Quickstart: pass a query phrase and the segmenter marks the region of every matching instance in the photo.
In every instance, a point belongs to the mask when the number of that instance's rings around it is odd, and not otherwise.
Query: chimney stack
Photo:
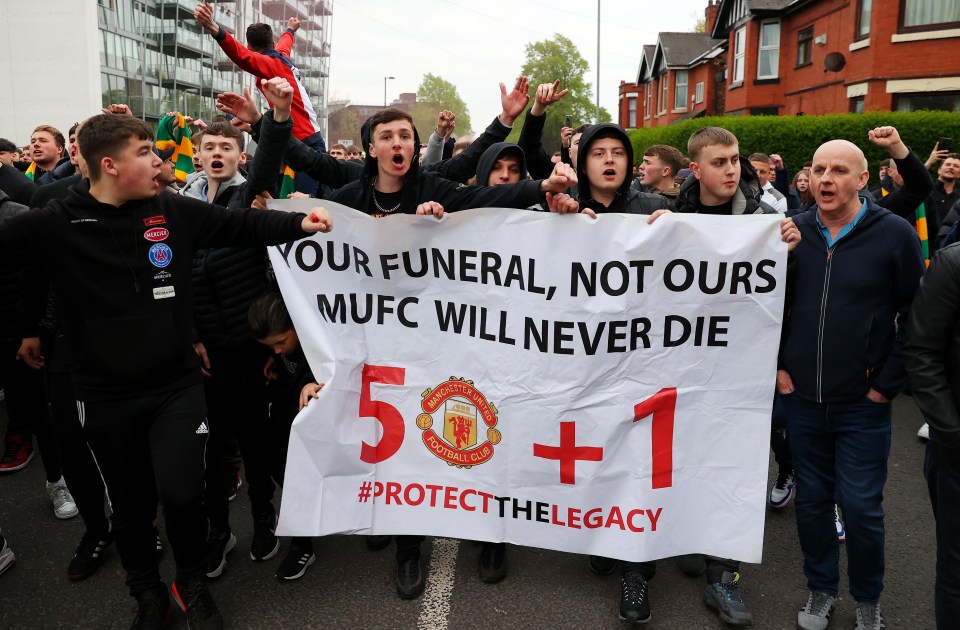
[[[705,10],[705,31],[707,34],[711,34],[714,28],[716,22],[719,9],[718,0],[708,0],[708,5]]]

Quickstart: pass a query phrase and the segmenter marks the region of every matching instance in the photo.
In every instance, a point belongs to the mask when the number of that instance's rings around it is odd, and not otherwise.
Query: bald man
[[[796,271],[785,307],[784,329],[776,385],[783,398],[799,491],[796,500],[797,524],[809,593],[806,603],[797,615],[799,628],[824,630],[839,593],[839,545],[834,524],[835,500],[846,522],[849,589],[856,603],[857,629],[875,629],[883,626],[879,604],[884,572],[884,516],[881,504],[891,437],[891,401],[905,385],[906,377],[901,355],[908,312],[924,268],[918,236],[908,221],[876,205],[864,188],[869,176],[863,151],[847,140],[832,140],[820,146],[813,157],[810,186],[817,205],[794,218],[803,238],[795,249]],[[899,158],[908,152],[894,127],[880,127],[868,132],[870,142]]]

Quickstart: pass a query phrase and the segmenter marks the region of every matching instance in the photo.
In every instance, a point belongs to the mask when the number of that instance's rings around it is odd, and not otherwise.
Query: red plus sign
[[[547,459],[560,460],[560,481],[564,484],[575,484],[575,468],[577,460],[596,461],[601,461],[603,456],[603,447],[576,446],[576,435],[575,422],[560,422],[560,446],[550,446],[534,443],[534,456]]]

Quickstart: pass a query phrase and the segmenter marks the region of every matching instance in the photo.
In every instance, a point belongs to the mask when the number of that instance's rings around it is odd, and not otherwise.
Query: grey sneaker
[[[829,617],[836,606],[837,598],[827,593],[811,591],[804,607],[798,612],[797,619],[797,626],[803,630],[825,630],[829,622]]]
[[[856,617],[856,630],[885,630],[884,621],[880,609],[879,604],[869,604],[857,602],[855,611]]]
[[[704,603],[718,613],[721,620],[731,625],[740,626],[747,626],[752,625],[752,616],[743,601],[739,586],[739,573],[723,572],[720,582],[707,585],[703,596]]]
[[[60,480],[54,483],[46,482],[46,489],[53,506],[55,516],[59,519],[64,520],[72,518],[78,515],[79,511],[67,486],[62,476]]]

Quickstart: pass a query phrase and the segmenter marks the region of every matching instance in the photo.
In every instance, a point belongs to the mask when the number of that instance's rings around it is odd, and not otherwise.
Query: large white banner
[[[784,291],[786,248],[780,239],[779,216],[714,217],[670,214],[647,226],[647,217],[635,215],[561,216],[524,210],[480,209],[435,217],[406,215],[377,219],[325,201],[335,218],[333,232],[269,249],[286,302],[317,380],[327,385],[293,423],[278,534],[284,535],[365,534],[420,534],[511,543],[639,561],[697,552],[752,562],[761,560],[771,411]]]

